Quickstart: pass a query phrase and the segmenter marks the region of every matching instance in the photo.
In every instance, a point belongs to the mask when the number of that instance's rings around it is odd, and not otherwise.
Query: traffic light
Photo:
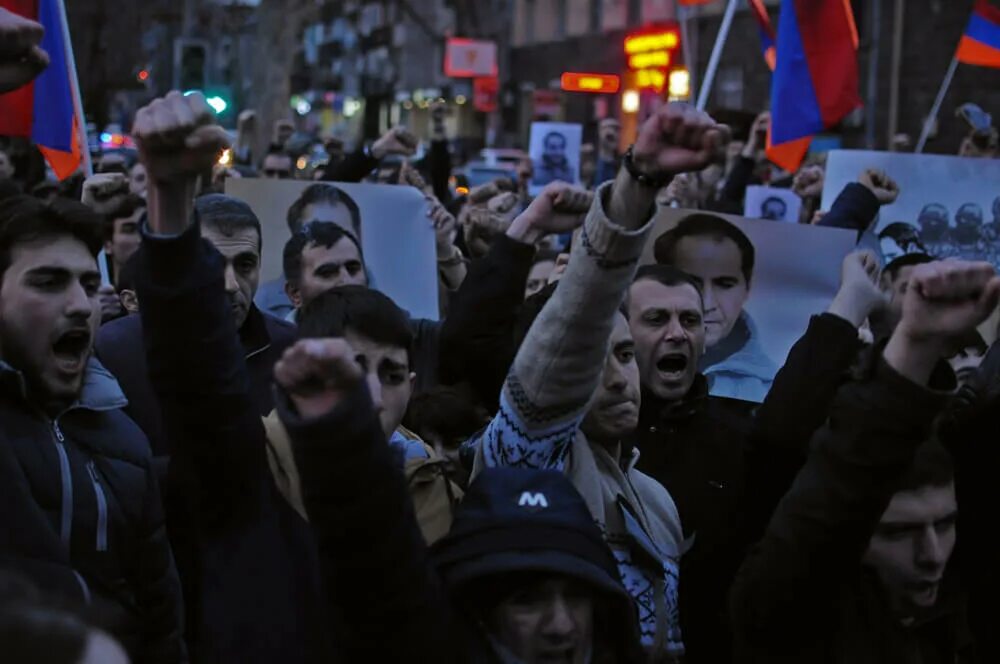
[[[188,43],[181,46],[179,62],[179,87],[184,90],[200,90],[204,88],[206,83],[206,64],[207,54],[205,45]]]

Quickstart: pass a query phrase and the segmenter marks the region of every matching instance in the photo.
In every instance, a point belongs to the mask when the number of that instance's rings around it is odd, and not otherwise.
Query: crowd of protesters
[[[583,163],[585,187],[555,182],[529,197],[532,167],[459,195],[449,184],[452,168],[442,114],[434,112],[427,158],[390,169],[386,156],[412,157],[418,140],[400,127],[353,153],[338,147],[287,213],[281,277],[261,284],[262,223],[247,203],[220,192],[225,177],[293,177],[295,163],[283,147],[292,127],[281,122],[268,153],[255,159],[246,135],[256,118],[245,113],[234,144],[201,95],[171,93],[138,110],[132,130],[136,163],[101,163],[98,176],[26,192],[9,156],[0,151],[0,656],[10,662],[568,662],[689,662],[972,663],[999,662],[997,545],[992,533],[1000,390],[1000,354],[976,331],[998,307],[1000,279],[991,263],[947,260],[917,251],[889,260],[863,247],[844,258],[838,292],[825,311],[816,311],[775,376],[746,387],[764,397],[761,404],[714,397],[698,361],[714,343],[714,287],[680,251],[686,242],[729,241],[717,212],[740,212],[747,185],[763,180],[792,188],[804,199],[802,222],[866,232],[900,190],[889,173],[867,169],[822,212],[823,164],[811,161],[796,173],[780,173],[763,156],[769,117],[761,113],[744,140],[688,104],[666,104],[651,114],[623,155],[617,121],[603,121]],[[420,189],[436,239],[441,321],[415,319],[369,282],[356,205],[333,183],[365,180]],[[0,9],[0,71],[0,93],[26,85],[48,63],[36,25]],[[658,205],[696,210],[665,236],[651,237]],[[657,262],[639,267],[641,254],[652,243]],[[224,148],[243,167],[218,166]]]

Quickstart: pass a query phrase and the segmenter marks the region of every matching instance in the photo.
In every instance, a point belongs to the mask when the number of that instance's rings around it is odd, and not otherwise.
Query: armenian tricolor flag
[[[12,12],[38,22],[45,28],[45,34],[40,46],[49,54],[50,64],[32,83],[0,97],[0,135],[28,137],[37,145],[58,177],[63,180],[79,168],[82,160],[80,139],[82,123],[75,109],[74,90],[76,83],[70,73],[71,52],[65,36],[69,32],[64,28],[65,12],[60,0],[0,0],[0,5]]]
[[[985,0],[977,0],[969,23],[961,39],[955,56],[959,63],[997,68],[1000,68],[1000,8],[991,5]]]
[[[773,73],[776,67],[776,35],[768,13],[763,3],[763,0],[748,0],[750,10],[758,24],[758,29],[761,41],[761,46],[764,58],[770,69]]]
[[[858,36],[849,0],[782,0],[778,25],[777,62],[772,82],[771,101],[772,124],[767,151],[769,160],[789,171],[794,171],[800,166],[814,135],[838,123],[861,103],[858,91],[859,78],[856,53]]]

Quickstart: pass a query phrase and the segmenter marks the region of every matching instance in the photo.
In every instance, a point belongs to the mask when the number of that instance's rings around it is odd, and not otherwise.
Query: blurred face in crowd
[[[202,225],[202,237],[208,240],[219,251],[225,262],[225,286],[230,302],[237,329],[241,328],[249,313],[259,283],[260,273],[260,238],[255,228],[238,228],[229,236],[210,226]]]
[[[742,270],[742,256],[735,242],[728,238],[707,236],[686,236],[677,243],[674,266],[682,271],[692,275],[702,288],[707,347],[711,348],[729,335],[739,318],[750,293],[750,289]]]
[[[894,329],[901,319],[903,310],[903,303],[908,287],[909,280],[915,266],[910,265],[900,268],[896,273],[895,278],[890,280],[888,273],[883,275],[883,289],[888,291],[889,299],[888,305],[884,310],[884,322],[889,326],[889,330]]]
[[[50,415],[69,405],[78,396],[100,319],[98,295],[101,279],[95,259],[82,242],[68,235],[40,237],[13,247],[10,264],[0,280],[0,357],[22,372],[33,396]]]
[[[602,377],[596,392],[592,398],[581,428],[592,442],[615,444],[622,438],[633,433],[638,423],[640,400],[640,386],[639,371],[635,356],[635,345],[626,319],[621,313],[617,313]]]
[[[132,168],[130,174],[130,190],[131,192],[144,198],[146,197],[147,183],[147,175],[145,167],[141,162],[137,162]]]
[[[367,286],[367,277],[361,257],[355,244],[349,238],[342,238],[329,247],[313,244],[306,245],[302,255],[302,271],[297,288],[289,284],[288,293],[293,304],[296,308],[303,306],[319,295],[338,286],[353,285]]]
[[[488,633],[518,661],[528,664],[540,664],[544,662],[564,662],[568,664],[585,664],[591,656],[594,625],[594,597],[592,592],[583,582],[554,574],[548,578],[533,574],[530,582],[521,584],[513,581],[515,589],[491,611],[486,620]]]
[[[957,377],[960,384],[967,384],[977,371],[984,358],[984,353],[981,348],[975,347],[968,347],[958,351],[955,355],[950,358],[949,362]]]
[[[672,401],[681,399],[689,392],[696,376],[698,360],[704,352],[706,341],[706,330],[702,310],[702,300],[697,290],[690,284],[666,286],[654,280],[644,279],[632,284],[628,296],[629,321],[635,344],[642,385],[652,392],[657,398]]]
[[[927,486],[915,491],[899,491],[892,499],[871,540],[863,563],[874,570],[882,586],[887,591],[893,608],[902,613],[932,607],[937,600],[941,580],[955,545],[957,509],[954,483],[944,487]]]
[[[614,119],[607,119],[600,122],[599,135],[599,147],[601,152],[604,156],[613,155],[617,152],[619,143],[620,129],[620,123]]]
[[[525,298],[527,298],[543,289],[548,283],[556,264],[554,260],[546,260],[535,263],[532,267],[529,273],[525,293]]]
[[[14,173],[14,168],[9,156],[6,152],[0,150],[0,180],[13,178]]]
[[[138,249],[141,242],[141,235],[139,231],[139,221],[145,210],[139,207],[131,216],[115,219],[112,238],[105,242],[105,253],[112,258],[118,271]]]
[[[292,169],[293,167],[292,158],[287,155],[271,153],[266,156],[262,166],[263,174],[265,178],[276,179],[288,179],[292,177],[293,173]]]
[[[520,161],[517,168],[517,172],[518,182],[520,189],[524,190],[528,187],[528,183],[533,179],[533,164],[531,160],[526,158]]]
[[[410,371],[408,349],[376,342],[347,328],[343,337],[355,352],[355,358],[366,374],[366,380],[375,411],[379,418],[382,429],[387,438],[400,426],[411,396],[415,380],[415,374]]]

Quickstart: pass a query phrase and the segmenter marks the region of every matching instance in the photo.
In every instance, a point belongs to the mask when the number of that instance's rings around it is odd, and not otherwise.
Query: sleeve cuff
[[[647,221],[642,227],[633,230],[625,229],[609,218],[607,211],[611,195],[613,183],[609,182],[599,186],[592,207],[585,222],[583,242],[586,247],[587,253],[598,260],[602,267],[613,267],[638,262],[655,219],[655,207],[650,210]]]

